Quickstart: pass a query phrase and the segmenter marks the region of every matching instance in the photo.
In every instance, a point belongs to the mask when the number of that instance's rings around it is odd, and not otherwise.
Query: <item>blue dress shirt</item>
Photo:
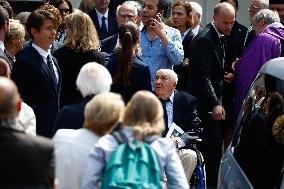
[[[182,63],[184,57],[184,53],[182,44],[181,35],[179,31],[179,30],[166,26],[166,31],[168,38],[169,36],[169,41],[167,47],[165,48],[161,40],[158,36],[152,41],[149,40],[149,35],[145,27],[141,30],[140,41],[140,45],[142,49],[142,62],[149,66],[150,70],[151,78],[151,84],[153,89],[156,72],[160,69],[173,69],[173,65],[177,65]]]

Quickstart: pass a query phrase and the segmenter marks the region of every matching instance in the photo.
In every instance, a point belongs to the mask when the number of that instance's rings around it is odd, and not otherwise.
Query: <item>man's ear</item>
[[[37,35],[38,31],[37,29],[33,28],[31,28],[31,33],[33,37]]]
[[[4,26],[5,28],[3,29],[6,29],[4,30],[9,32],[9,19],[7,22],[6,20]]]
[[[173,88],[176,89],[177,83],[175,82],[173,82]]]
[[[22,101],[20,97],[17,103],[17,112],[19,115],[20,110],[21,112],[22,106]]]

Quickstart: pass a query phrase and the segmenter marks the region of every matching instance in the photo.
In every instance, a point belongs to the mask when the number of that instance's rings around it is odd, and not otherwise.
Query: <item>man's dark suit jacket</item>
[[[189,82],[189,76],[191,71],[190,70],[190,64],[188,65],[179,64],[181,65],[176,65],[174,66],[174,70],[178,75],[179,77],[177,85],[177,90],[181,91],[188,92]],[[183,47],[184,51],[184,59],[187,58],[190,60],[190,49],[192,40],[194,36],[194,35],[190,30],[184,38],[182,42]],[[203,28],[201,26],[198,32],[199,33],[201,32]]]
[[[113,53],[118,40],[118,34],[116,34],[111,36],[107,38],[106,38],[101,41],[101,52],[105,52],[109,54]]]
[[[52,188],[55,176],[54,159],[53,153],[54,149],[52,141],[43,137],[37,137],[27,134],[22,131],[17,130],[12,128],[4,127],[0,126],[0,149],[1,153],[0,158],[0,188],[6,188],[21,189],[25,188],[34,189],[47,189]]]
[[[185,92],[179,91],[176,90],[174,95],[173,104],[173,122],[181,128],[185,132],[193,130],[198,129],[200,121],[197,115],[196,102],[196,98],[189,94]]]
[[[32,107],[36,116],[36,128],[37,134],[48,137],[52,136],[53,127],[56,115],[59,110],[59,96],[61,85],[61,73],[57,63],[57,60],[53,57],[52,57],[54,64],[57,68],[59,76],[59,80],[57,86],[55,86],[49,69],[47,65],[44,61],[42,57],[35,48],[32,47],[32,42],[30,45],[23,49],[24,50],[17,55],[14,67],[12,71],[12,78],[15,82],[19,90],[20,95],[27,104]]]
[[[220,122],[213,119],[210,113],[216,105],[221,105],[224,74],[224,69],[222,59],[222,54],[219,36],[211,23],[204,28],[202,32],[195,37],[192,42],[190,54],[191,62],[191,79],[192,79],[190,91],[193,96],[197,97],[198,113],[201,119],[201,123],[203,130],[202,144],[203,148],[201,149],[206,163],[207,185],[214,188],[217,186],[218,172],[220,162],[222,154],[222,137],[221,133]]]
[[[224,70],[222,62],[222,52],[220,48],[220,41],[217,33],[215,29],[211,23],[204,28],[202,32],[195,37],[192,42],[190,54],[190,59],[192,71],[191,77],[192,83],[191,81],[190,91],[189,91],[192,95],[197,97],[199,102],[199,106],[206,112],[211,112],[216,105],[220,105],[220,101],[222,96],[222,91],[224,74]]]
[[[108,24],[107,22],[108,31],[105,37],[103,39],[102,37],[102,33],[98,18],[95,7],[91,12],[90,15],[91,18],[98,32],[99,39],[102,40],[117,33],[118,29],[118,27],[116,19],[116,15],[113,11],[112,13],[109,9],[108,16]]]
[[[92,96],[88,96],[83,99],[82,100],[82,101],[76,104],[71,105],[67,105],[62,108],[58,114],[55,121],[54,130],[54,135],[56,131],[60,129],[78,129],[83,127],[84,117],[84,110],[87,103],[92,99],[93,95]]]

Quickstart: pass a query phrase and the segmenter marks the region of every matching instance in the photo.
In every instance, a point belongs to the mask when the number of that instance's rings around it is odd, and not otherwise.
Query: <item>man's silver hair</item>
[[[192,12],[194,13],[198,13],[200,16],[200,20],[202,18],[203,12],[202,8],[200,4],[196,2],[189,2],[192,8]]]
[[[83,97],[85,97],[89,95],[92,95],[110,91],[110,87],[112,83],[112,79],[110,74],[108,70],[103,66],[95,62],[91,62],[86,64],[81,68],[76,81],[76,85],[78,89],[81,93]]]
[[[260,0],[260,3],[261,9],[268,9],[269,7],[269,0]]]
[[[178,80],[178,76],[177,75],[173,70],[169,69],[160,69],[156,72],[158,73],[162,73],[166,75],[170,80],[175,82],[177,85]]]
[[[264,20],[268,25],[273,23],[276,22],[280,22],[280,19],[277,11],[275,11],[268,9],[262,9],[254,16],[253,21],[254,23],[258,23],[261,21],[259,20]]]
[[[143,10],[143,9],[142,5],[138,2],[136,1],[132,1],[128,0],[130,1],[125,1],[122,5],[126,4],[127,5],[132,5],[136,7],[137,9],[138,15],[142,15],[141,14]]]
[[[119,16],[121,6],[126,5],[132,6],[134,9],[134,15],[137,16],[138,14],[138,10],[136,6],[132,3],[127,2],[129,3],[124,2],[123,4],[118,6],[116,10],[116,15],[118,18],[118,14]]]

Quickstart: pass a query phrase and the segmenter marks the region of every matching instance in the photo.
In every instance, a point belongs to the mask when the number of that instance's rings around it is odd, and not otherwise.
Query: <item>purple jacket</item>
[[[256,36],[249,46],[245,49],[241,58],[236,64],[235,67],[235,115],[238,115],[244,99],[245,99],[247,93],[250,86],[257,74],[262,65],[269,60],[275,58],[279,57],[281,53],[281,43],[284,43],[284,26],[279,23],[275,22],[267,26],[261,33]]]

